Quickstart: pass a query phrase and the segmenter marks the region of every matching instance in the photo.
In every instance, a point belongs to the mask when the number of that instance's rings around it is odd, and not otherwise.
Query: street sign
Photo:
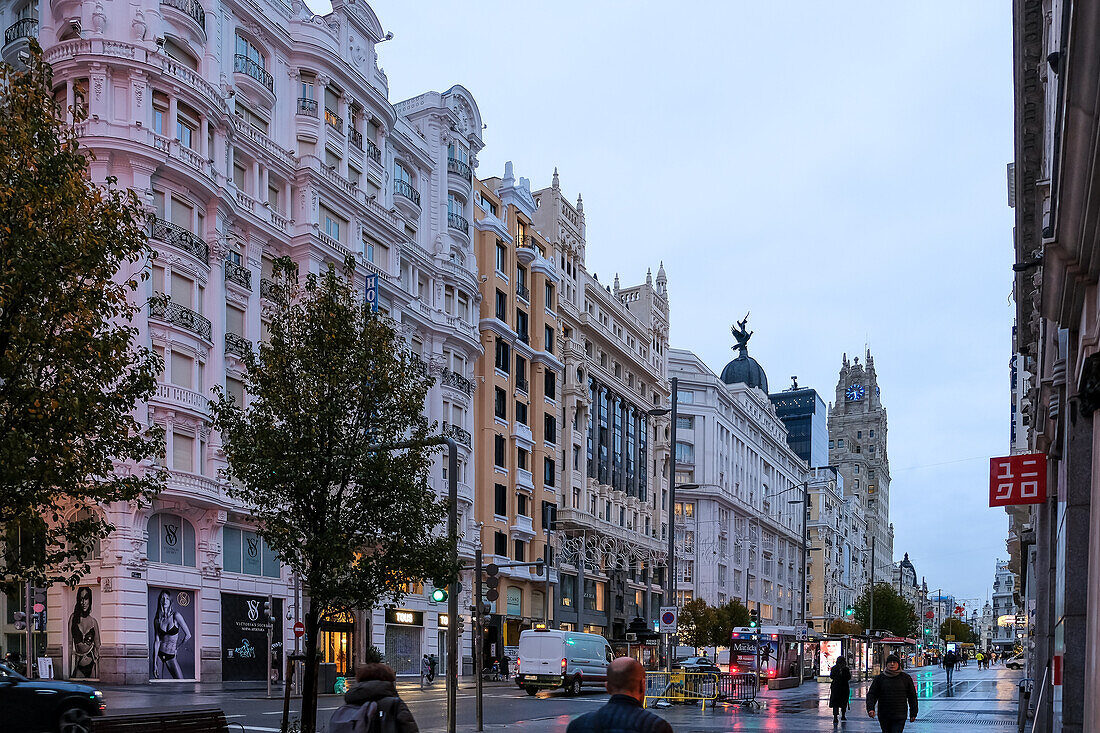
[[[45,610],[45,606],[40,603],[35,603],[33,607],[34,613],[41,613]]]
[[[674,606],[670,607],[661,607],[659,618],[659,631],[662,633],[677,633],[678,611],[677,607]]]
[[[798,626],[796,632],[796,636],[799,641],[805,641],[807,637],[808,633],[808,626]]]
[[[990,459],[989,507],[997,507],[1045,503],[1047,496],[1046,484],[1047,472],[1046,454],[1036,453]]]
[[[365,302],[368,310],[376,313],[378,304],[378,292],[379,276],[375,273],[366,275]]]
[[[1015,624],[1018,626],[1027,626],[1027,615],[1016,615],[1015,620]]]
[[[303,622],[296,622],[293,627],[294,635],[299,638],[303,637],[305,633],[305,628]]]
[[[934,612],[930,610],[925,613],[925,618],[928,619],[934,619],[935,615]]]

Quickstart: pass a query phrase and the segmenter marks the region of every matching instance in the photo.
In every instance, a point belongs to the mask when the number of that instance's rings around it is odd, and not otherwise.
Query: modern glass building
[[[828,431],[826,405],[813,388],[799,388],[769,395],[778,416],[787,428],[788,434],[788,443],[798,456],[807,461],[811,468],[827,466],[828,462]]]

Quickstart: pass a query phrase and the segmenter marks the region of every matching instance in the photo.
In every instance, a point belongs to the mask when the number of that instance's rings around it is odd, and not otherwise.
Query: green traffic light
[[[846,616],[850,616],[854,615],[854,610],[855,609],[850,606],[846,608],[845,612]]]
[[[431,598],[432,602],[439,603],[447,600],[448,594],[446,590],[441,588],[437,588],[432,591]]]

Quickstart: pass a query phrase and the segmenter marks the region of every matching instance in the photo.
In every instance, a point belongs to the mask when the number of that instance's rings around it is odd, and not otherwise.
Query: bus
[[[729,668],[731,674],[755,673],[763,680],[798,676],[799,644],[796,627],[774,626],[763,626],[757,629],[746,627],[736,627],[731,634]]]

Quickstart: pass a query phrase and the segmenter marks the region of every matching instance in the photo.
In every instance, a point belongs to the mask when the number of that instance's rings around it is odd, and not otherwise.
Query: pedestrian
[[[955,652],[950,650],[944,655],[942,663],[945,670],[948,684],[952,684],[954,670],[958,660]]]
[[[911,676],[901,670],[900,659],[892,654],[886,658],[886,669],[874,678],[866,694],[866,704],[869,717],[876,718],[876,706],[878,719],[882,733],[902,733],[907,717],[911,723],[916,720],[918,709],[918,700],[914,682]]]
[[[509,679],[510,673],[510,660],[507,654],[502,654],[500,662],[501,662],[501,671],[502,679],[506,680]]]
[[[329,733],[353,733],[364,729],[373,733],[419,733],[419,729],[411,712],[405,702],[398,696],[395,685],[396,678],[393,668],[381,663],[360,665],[357,671],[355,685],[344,694],[345,705],[334,711],[328,727]]]
[[[983,668],[983,656],[981,652],[977,652],[975,656],[977,664],[979,670]]]
[[[850,688],[849,684],[852,674],[845,658],[841,655],[836,661],[830,672],[830,693],[829,706],[833,709],[834,724],[838,723],[838,715],[840,720],[846,720],[846,711],[850,706]]]
[[[421,661],[420,670],[420,686],[422,690],[425,686],[425,684],[431,685],[431,663],[427,654],[424,654]]]
[[[661,717],[643,708],[646,686],[645,671],[641,664],[631,657],[618,657],[611,662],[607,670],[606,688],[611,696],[607,703],[597,710],[583,715],[573,720],[567,728],[567,733],[674,733],[671,725]]]

